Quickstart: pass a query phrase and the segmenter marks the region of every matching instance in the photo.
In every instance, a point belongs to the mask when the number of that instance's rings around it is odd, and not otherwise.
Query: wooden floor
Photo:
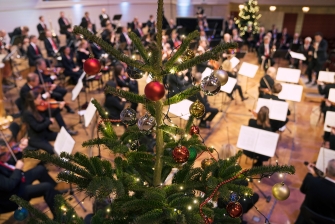
[[[258,183],[250,184],[251,188],[260,195],[260,199],[256,205],[259,210],[269,219],[272,224],[288,224],[293,223],[299,213],[299,209],[304,197],[299,190],[302,181],[307,172],[307,168],[303,164],[304,161],[315,161],[322,142],[323,127],[321,123],[317,124],[318,113],[317,113],[318,103],[305,102],[295,103],[290,102],[290,107],[292,114],[289,119],[288,128],[281,136],[276,153],[279,158],[272,158],[270,162],[274,164],[277,159],[279,164],[287,164],[294,165],[296,169],[296,175],[286,175],[281,178],[278,174],[273,175],[270,179],[265,179]],[[254,78],[248,80],[244,77],[239,77],[239,83],[246,92],[249,99],[243,102],[237,94],[234,101],[230,103],[226,102],[222,103],[225,98],[220,94],[216,96],[210,97],[211,105],[217,107],[221,112],[214,118],[211,130],[205,129],[201,129],[201,135],[205,140],[206,146],[212,146],[218,149],[227,143],[227,126],[229,130],[230,143],[235,145],[237,141],[238,135],[241,125],[247,125],[248,119],[252,116],[248,110],[254,108],[257,98],[258,93],[257,89],[259,81],[264,72],[260,70]],[[80,134],[74,137],[76,144],[73,152],[81,152],[91,155],[97,155],[97,148],[89,149],[80,147],[82,142],[94,136],[93,125],[93,121],[90,127],[85,130],[81,124],[78,124],[79,120],[78,115],[67,114],[66,112],[62,112],[68,126],[73,126]],[[289,186],[291,193],[290,197],[285,202],[277,201],[272,197],[271,201],[267,203],[259,190],[260,189],[267,195],[271,195],[271,189],[274,184],[283,181]],[[251,209],[243,218],[249,223],[264,223],[264,218],[260,215],[256,209]],[[84,199],[83,204],[88,212],[83,211],[73,198],[70,202],[76,209],[79,215],[83,217],[92,211],[91,199]],[[50,214],[47,207],[42,198],[38,198],[31,201],[31,203],[40,209]],[[92,97],[103,102],[104,97],[103,93],[96,91],[91,91],[88,96],[89,100]],[[0,215],[0,223],[16,223],[11,216],[13,214]],[[248,53],[243,60],[252,63],[256,64],[257,60],[254,53]],[[252,161],[242,157],[240,161],[242,167],[245,168],[251,167]],[[102,155],[105,159],[113,160],[113,155],[107,150],[103,150]],[[143,93],[145,83],[145,79],[139,80],[140,93]],[[17,99],[17,92],[14,90],[8,94],[8,98]],[[52,176],[56,177],[57,173],[56,168],[51,166],[49,169]],[[70,102],[72,86],[69,86],[66,99]],[[76,194],[79,200],[83,200],[85,195],[80,192]],[[85,99],[85,93],[80,93],[80,99],[83,103]],[[123,127],[116,127],[119,134],[124,131]],[[73,108],[77,108],[77,101],[70,103]],[[197,161],[197,165],[207,156],[204,155]],[[20,80],[19,85],[22,86],[25,82]],[[52,127],[58,131],[57,124]],[[10,109],[9,102],[6,108]],[[179,125],[179,120],[174,121]],[[256,221],[259,217],[260,221]]]

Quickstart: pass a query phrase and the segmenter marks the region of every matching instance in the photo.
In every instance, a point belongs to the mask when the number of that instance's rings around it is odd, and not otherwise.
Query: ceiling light
[[[273,12],[274,11],[276,10],[276,6],[271,6],[270,5],[269,10]]]
[[[308,7],[302,7],[302,11],[306,13],[311,9]]]
[[[240,3],[239,8],[241,11],[244,7],[244,5],[242,4],[241,5]]]

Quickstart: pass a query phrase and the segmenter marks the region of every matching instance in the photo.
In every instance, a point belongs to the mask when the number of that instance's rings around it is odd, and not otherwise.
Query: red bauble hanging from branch
[[[165,90],[164,86],[160,82],[154,81],[152,81],[146,85],[144,90],[146,98],[152,101],[157,101],[161,99],[165,94]]]
[[[101,65],[98,59],[92,58],[88,58],[84,63],[83,68],[86,74],[90,75],[94,75],[99,73],[101,69]]]

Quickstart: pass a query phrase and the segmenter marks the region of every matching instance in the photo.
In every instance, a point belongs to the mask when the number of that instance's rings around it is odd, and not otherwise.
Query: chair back
[[[317,213],[316,213],[307,207],[308,206],[302,205],[301,210],[301,214],[303,217],[306,224],[335,224],[335,220],[321,215]]]

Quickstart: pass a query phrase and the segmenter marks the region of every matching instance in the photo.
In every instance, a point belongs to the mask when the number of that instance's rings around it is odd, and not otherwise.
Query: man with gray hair
[[[269,67],[267,70],[265,75],[261,78],[259,88],[259,97],[261,98],[265,98],[265,96],[269,94],[271,95],[273,92],[273,87],[275,83],[276,73],[276,69],[273,67]]]
[[[304,64],[307,65],[307,69],[305,73],[308,75],[308,82],[305,84],[308,84],[312,82],[312,74],[313,64],[312,62],[314,50],[313,46],[311,45],[312,39],[311,37],[306,37],[304,40],[304,44],[300,46],[299,51],[297,52],[304,54],[304,55],[306,58],[306,60],[304,61],[299,61],[300,64]]]
[[[307,167],[308,169],[308,173],[303,181],[302,185],[300,189],[301,192],[306,195],[302,206],[305,206],[314,212],[325,217],[335,220],[335,159],[331,159],[328,163],[325,174],[325,178],[316,177],[316,174],[314,170],[315,165],[310,163]],[[302,214],[300,214],[295,224],[302,224],[306,223]]]

